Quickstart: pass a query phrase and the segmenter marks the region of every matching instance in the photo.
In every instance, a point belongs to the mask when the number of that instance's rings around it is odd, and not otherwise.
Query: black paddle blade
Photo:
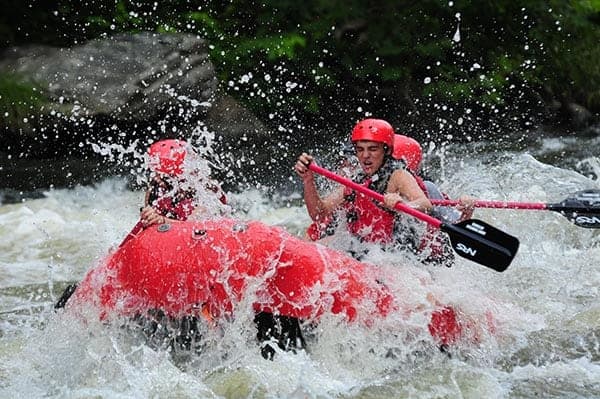
[[[587,228],[600,228],[600,190],[592,189],[576,192],[574,197],[570,197],[559,203],[555,204],[548,204],[547,209],[561,213],[577,226]]]
[[[576,225],[580,227],[589,228],[600,228],[600,211],[594,213],[590,212],[585,212],[565,214],[566,217],[570,220]]]
[[[474,219],[470,219],[456,224],[441,224],[440,229],[448,234],[453,248],[457,254],[463,257],[502,273],[510,264],[517,252],[519,245],[518,239],[482,221]]]

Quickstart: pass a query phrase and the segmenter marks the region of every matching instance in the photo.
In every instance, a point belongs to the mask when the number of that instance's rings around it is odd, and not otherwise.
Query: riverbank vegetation
[[[456,132],[466,136],[476,132],[531,128],[555,116],[569,118],[570,104],[575,104],[596,114],[600,113],[600,0],[441,1],[437,0],[372,2],[359,0],[261,1],[101,1],[36,1],[6,0],[0,18],[0,47],[33,44],[68,46],[122,32],[154,31],[195,33],[206,39],[223,88],[247,105],[263,120],[277,125],[296,120],[301,124],[335,129],[341,120],[353,122],[358,114],[384,115],[398,125],[438,135]],[[18,99],[24,94],[4,91],[5,83],[2,89],[2,113],[19,113],[31,106]],[[21,104],[7,110],[6,102]],[[32,89],[23,85],[23,93]]]

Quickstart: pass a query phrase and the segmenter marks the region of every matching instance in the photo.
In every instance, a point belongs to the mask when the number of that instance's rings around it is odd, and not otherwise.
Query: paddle
[[[518,239],[491,226],[480,220],[472,219],[455,224],[447,224],[426,214],[401,203],[396,203],[395,208],[400,211],[406,213],[435,227],[448,234],[453,248],[458,255],[502,273],[509,266],[519,247]],[[383,202],[383,195],[336,174],[311,162],[308,167],[312,171],[353,189],[378,201]]]
[[[488,201],[478,200],[474,202],[474,207],[489,208],[515,209],[538,210],[546,210],[558,212],[567,218],[577,226],[587,228],[600,228],[600,190],[594,189],[589,189],[580,191],[558,203],[537,203],[517,202],[495,201]],[[432,204],[438,206],[454,206],[460,203],[456,200],[431,200]]]

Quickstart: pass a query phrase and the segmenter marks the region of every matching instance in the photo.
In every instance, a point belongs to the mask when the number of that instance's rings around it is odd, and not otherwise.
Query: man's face
[[[367,176],[370,176],[377,172],[383,164],[385,155],[385,147],[383,143],[371,141],[357,141],[355,144],[356,155],[363,170]]]

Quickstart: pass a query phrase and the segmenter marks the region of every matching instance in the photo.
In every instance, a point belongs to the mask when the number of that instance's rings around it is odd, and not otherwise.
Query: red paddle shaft
[[[497,201],[488,201],[478,200],[474,202],[474,207],[491,208],[498,208],[519,209],[542,210],[547,210],[548,208],[547,204],[543,203],[531,203],[519,202]],[[430,199],[432,204],[438,206],[454,206],[459,205],[460,202],[457,200],[440,200]]]
[[[314,172],[322,175],[330,179],[347,186],[355,190],[373,198],[383,203],[384,199],[383,195],[378,193],[348,179],[340,176],[330,171],[319,166],[314,163],[309,163],[311,164],[307,167]],[[441,221],[402,203],[398,202],[395,206],[396,209],[415,217],[439,229],[442,223]]]
[[[474,202],[474,207],[487,208],[517,209],[534,210],[545,210],[558,212],[567,218],[577,226],[587,228],[600,228],[600,190],[594,189],[588,189],[577,192],[572,196],[558,203],[532,203],[518,202],[496,201],[486,201],[478,200]],[[459,202],[455,200],[431,200],[432,204],[439,206],[457,206]]]

